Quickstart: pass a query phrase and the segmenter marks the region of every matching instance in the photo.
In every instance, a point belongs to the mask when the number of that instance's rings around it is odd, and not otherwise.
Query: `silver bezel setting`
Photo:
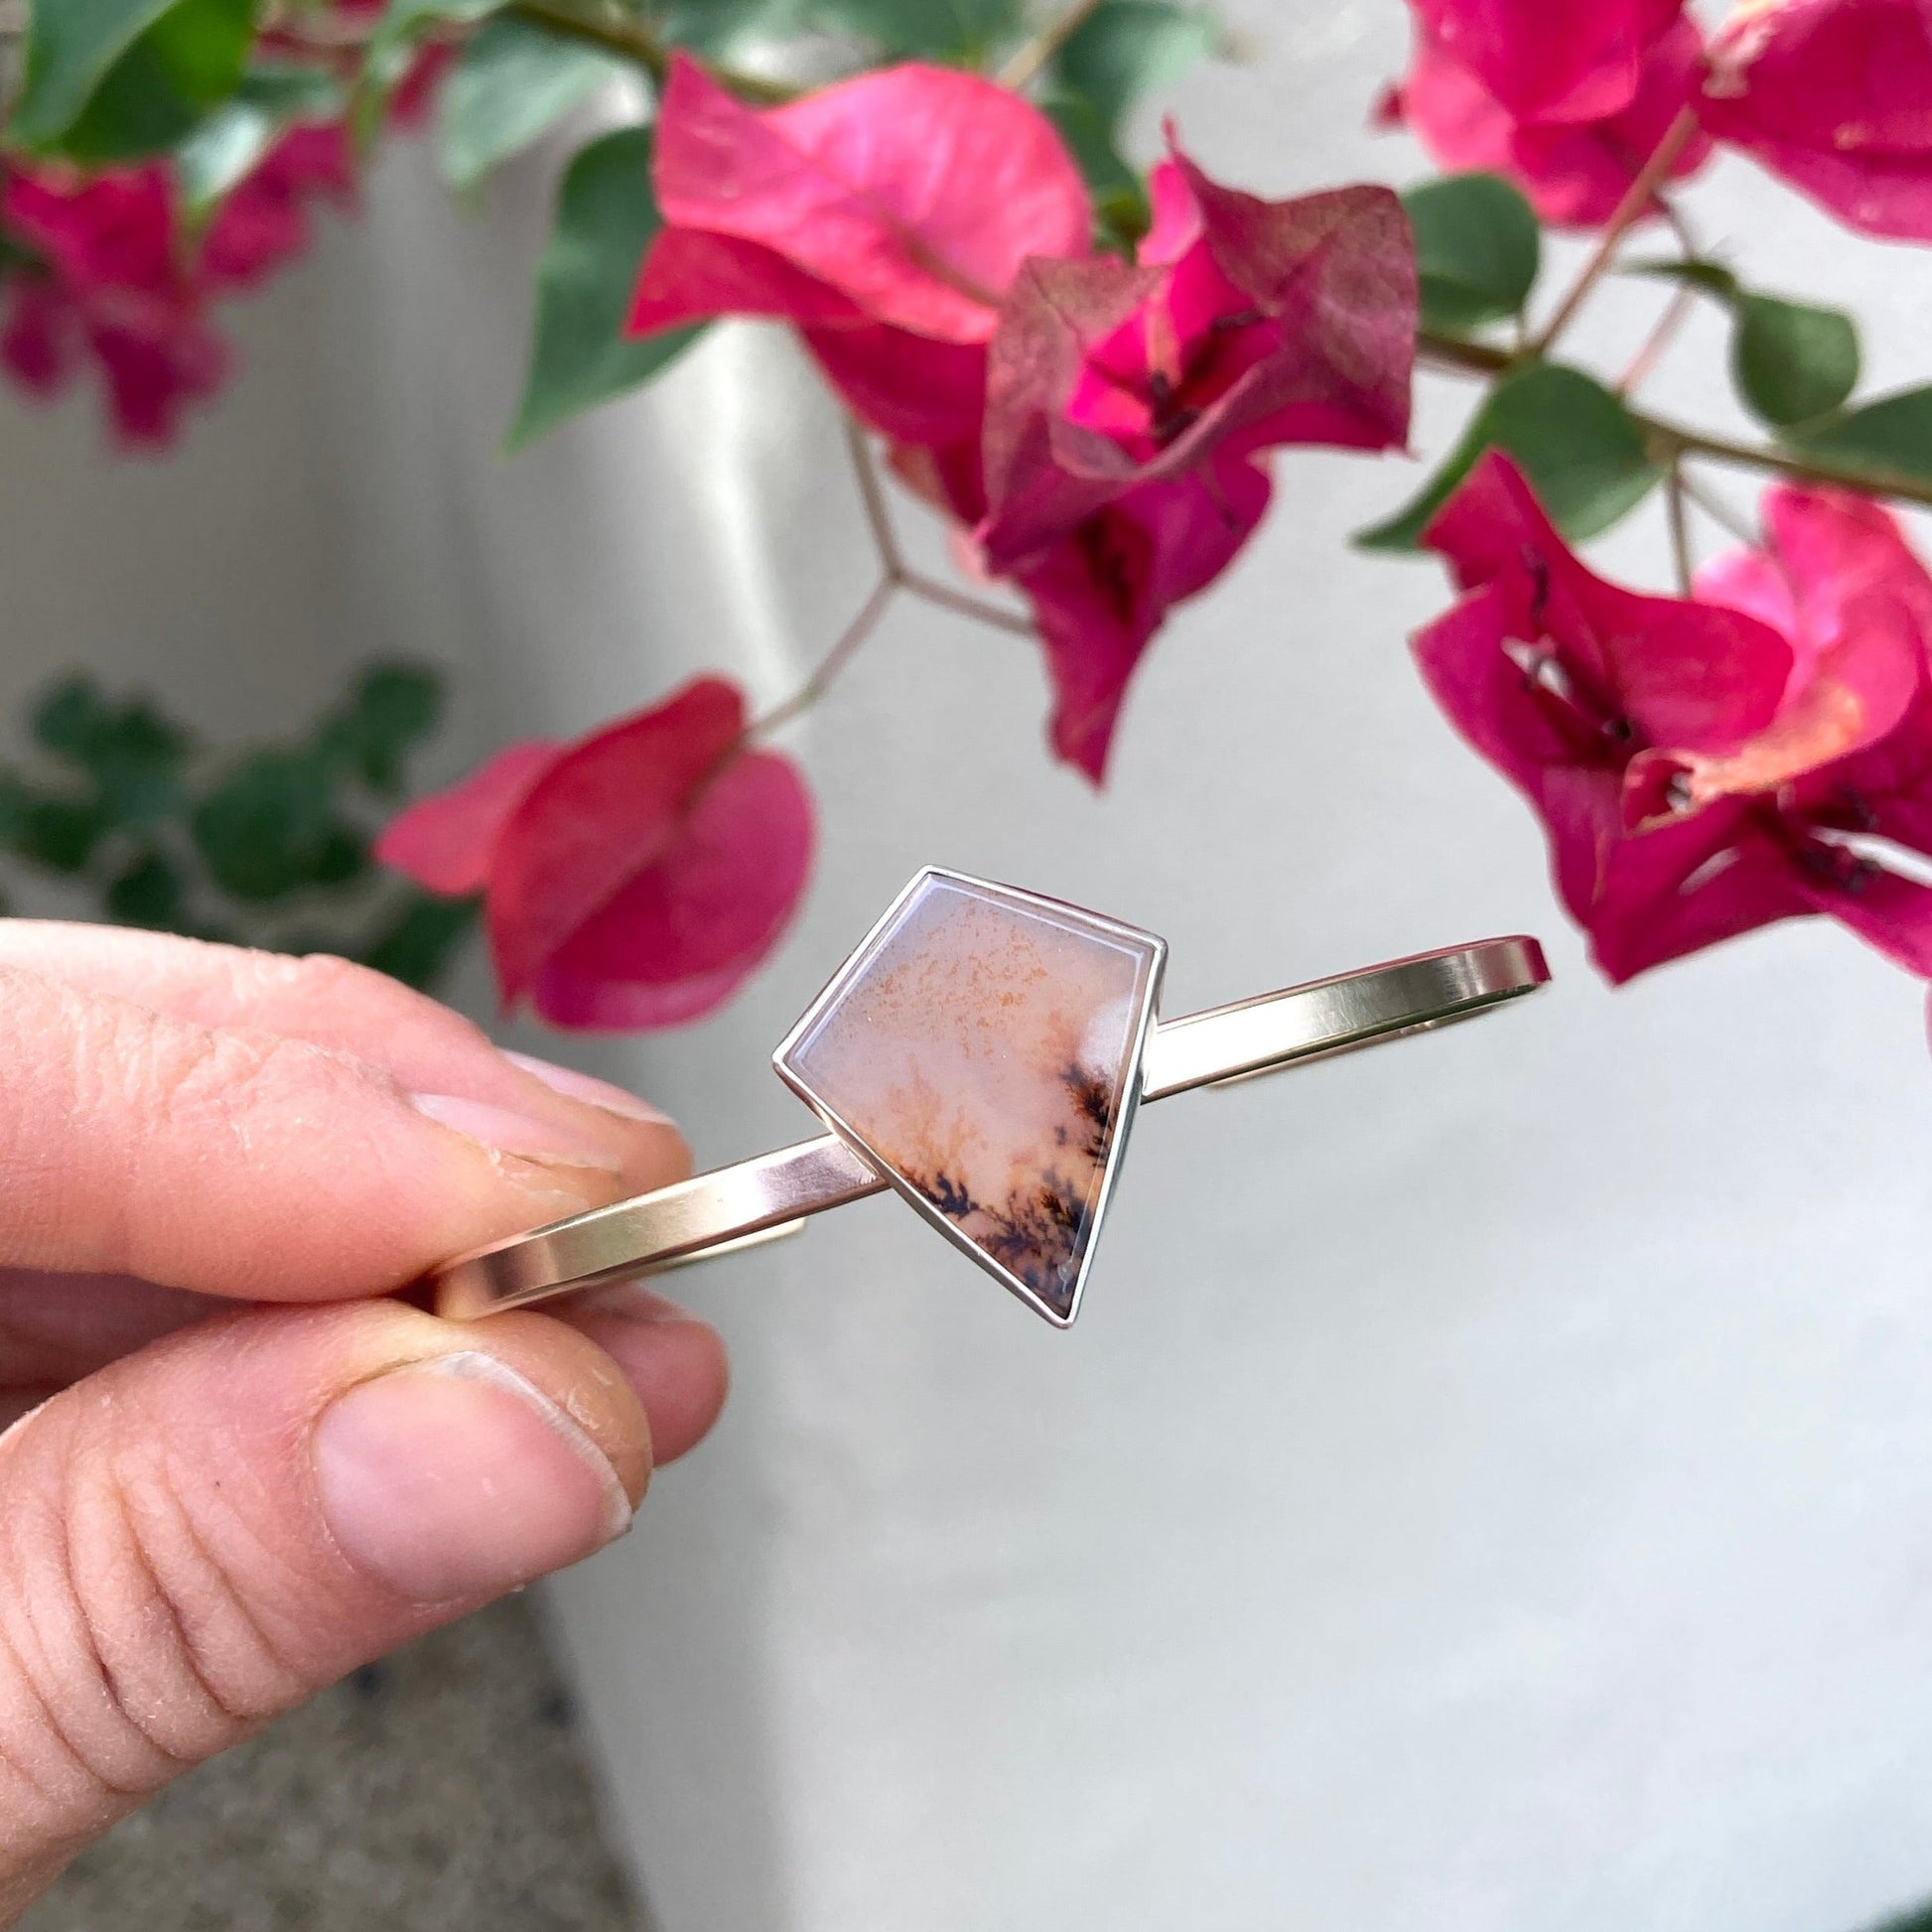
[[[1159,936],[1070,903],[945,868],[925,866],[905,885],[779,1043],[771,1059],[778,1076],[916,1212],[1024,1304],[1055,1327],[1068,1328],[1077,1316],[1139,1104],[1146,1045],[1156,1020],[1168,946]],[[1064,1311],[1049,1303],[1018,1276],[982,1250],[889,1163],[846,1118],[823,1100],[789,1062],[791,1055],[863,973],[874,950],[897,923],[912,898],[937,880],[1147,952],[1148,969],[1132,1027],[1129,1052],[1123,1068],[1119,1110],[1093,1203],[1090,1227]]]

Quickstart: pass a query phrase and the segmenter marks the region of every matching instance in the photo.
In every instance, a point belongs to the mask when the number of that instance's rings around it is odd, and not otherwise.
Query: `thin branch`
[[[819,700],[874,631],[901,587],[891,576],[881,577],[859,612],[799,688],[746,729],[746,738],[767,736],[797,718]]]
[[[857,420],[847,415],[843,426],[868,529],[879,560],[879,579],[856,616],[798,689],[746,729],[746,739],[766,736],[799,717],[823,696],[878,626],[895,598],[900,592],[995,627],[1030,637],[1036,635],[1033,625],[1018,614],[956,590],[907,566],[897,537],[871,442]]]
[[[1686,498],[1726,531],[1748,545],[1755,547],[1761,543],[1761,533],[1750,521],[1724,498],[1699,480],[1692,472],[1679,465],[1680,486]]]
[[[907,570],[897,580],[907,594],[938,607],[1029,638],[1037,636],[1035,626],[1019,613],[1008,610],[987,600],[976,598],[914,571]]]
[[[1696,456],[1732,467],[1860,491],[1932,507],[1932,483],[1898,473],[1819,456],[1801,456],[1770,446],[1752,445],[1716,437],[1669,420],[1632,409],[1625,412],[1662,463],[1676,456]],[[1517,366],[1509,352],[1493,345],[1425,334],[1418,339],[1418,350],[1428,365],[1441,371],[1489,377]]]
[[[1665,472],[1664,489],[1674,571],[1680,596],[1689,597],[1692,592],[1694,571],[1687,516],[1681,462],[1673,460]]]
[[[1694,112],[1687,107],[1678,114],[1622,197],[1596,240],[1578,277],[1544,328],[1532,341],[1525,353],[1525,360],[1543,357],[1576,315],[1609,265],[1612,256],[1627,229],[1649,211],[1658,189],[1700,126]]]
[[[1025,88],[1044,69],[1100,6],[1103,0],[1075,0],[1072,4],[1053,21],[1022,46],[999,70],[995,78],[1003,86],[1016,91]]]
[[[905,582],[905,567],[890,515],[873,451],[862,426],[848,414],[844,424],[848,448],[867,520],[885,577],[895,585]]]
[[[596,18],[563,0],[517,0],[506,10],[524,19],[627,59],[643,69],[655,82],[661,82],[669,70],[669,54],[667,48],[649,28],[635,17],[608,14]]]
[[[1633,418],[1661,455],[1675,454],[1704,457],[1715,462],[1932,507],[1932,483],[1894,473],[1817,456],[1799,457],[1771,448],[1741,444],[1632,412]]]
[[[1443,373],[1482,376],[1503,374],[1518,366],[1518,356],[1509,350],[1486,343],[1422,331],[1417,338],[1417,355],[1428,366]]]
[[[1675,290],[1662,315],[1615,384],[1617,396],[1626,398],[1645,382],[1673,342],[1689,315],[1696,299],[1696,290],[1686,283]]]

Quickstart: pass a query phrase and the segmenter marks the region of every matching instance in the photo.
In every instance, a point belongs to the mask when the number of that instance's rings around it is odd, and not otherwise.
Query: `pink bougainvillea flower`
[[[305,251],[310,239],[308,204],[319,199],[346,208],[354,204],[356,185],[353,149],[345,128],[334,121],[300,124],[285,131],[251,172],[221,201],[203,238],[197,267],[209,288],[251,289],[260,285],[274,270]]]
[[[1401,446],[1407,435],[1416,311],[1414,254],[1398,201],[1383,188],[1350,188],[1273,204],[1215,185],[1177,152],[1153,178],[1157,221],[1133,266],[1111,258],[1031,261],[1016,281],[991,349],[982,472],[986,513],[976,534],[988,570],[1014,580],[1035,604],[1057,697],[1052,737],[1057,752],[1098,781],[1129,675],[1172,605],[1198,592],[1226,568],[1261,519],[1271,494],[1265,452],[1294,443],[1373,450]],[[962,516],[974,506],[956,483],[948,492]]]
[[[1513,118],[1529,121],[1590,122],[1622,112],[1635,97],[1651,44],[1681,15],[1684,0],[1410,0],[1422,33],[1460,67]]]
[[[118,435],[131,446],[172,442],[185,407],[217,389],[229,362],[225,345],[207,322],[200,291],[178,261],[175,199],[166,169],[153,165],[82,176],[55,166],[30,169],[13,163],[0,190],[0,214],[8,231],[33,251],[39,261],[10,275],[9,307],[0,348],[11,371],[34,393],[51,396],[64,388],[89,355],[101,371]]]
[[[1780,918],[1825,912],[1915,972],[1932,973],[1932,893],[1886,852],[1932,852],[1932,704],[1924,685],[1932,587],[1882,510],[1838,493],[1776,488],[1767,500],[1771,551],[1725,561],[1702,578],[1698,601],[1642,597],[1597,580],[1567,550],[1509,461],[1491,454],[1444,508],[1428,534],[1469,595],[1415,640],[1429,687],[1461,734],[1529,798],[1547,825],[1559,895],[1589,935],[1596,963],[1614,981]]]
[[[1558,894],[1590,938],[1594,960],[1613,982],[1794,909],[1750,850],[1744,863],[1717,863],[1736,841],[1743,807],[1712,812],[1693,824],[1632,834],[1624,823],[1624,781],[1633,757],[1656,744],[1714,752],[1729,751],[1763,729],[1774,716],[1792,666],[1792,650],[1769,625],[1737,612],[1626,592],[1595,577],[1567,549],[1510,461],[1494,453],[1483,459],[1432,523],[1426,541],[1449,561],[1464,599],[1415,638],[1417,660],[1431,692],[1461,735],[1523,793],[1545,822]]]
[[[814,828],[809,794],[795,763],[780,755],[746,748],[743,695],[721,679],[695,680],[661,704],[565,747],[536,741],[512,746],[463,783],[411,806],[386,830],[376,855],[440,895],[483,893],[492,953],[505,1006],[527,999],[553,1024],[575,1028],[654,1030],[695,1021],[727,1000],[776,944],[797,906],[809,870]]]
[[[1795,664],[1780,710],[1765,728],[1720,757],[1662,748],[1634,759],[1626,788],[1626,822],[1690,824],[1743,799],[1782,843],[1801,909],[1828,913],[1915,972],[1932,973],[1932,892],[1925,886],[1932,847],[1932,581],[1886,510],[1853,493],[1779,483],[1767,490],[1762,507],[1768,548],[1731,553],[1699,573],[1698,596],[1759,616],[1790,641]]]
[[[1642,48],[1632,90],[1611,110],[1581,119],[1516,112],[1486,86],[1480,74],[1426,31],[1419,33],[1409,73],[1379,103],[1378,118],[1384,125],[1407,124],[1445,169],[1493,171],[1517,183],[1546,222],[1591,227],[1607,220],[1678,115],[1694,98],[1705,69],[1699,30],[1689,18],[1673,18]],[[1685,145],[1670,169],[1673,180],[1686,177],[1705,164],[1713,144],[1702,134]]]
[[[1080,255],[1088,249],[1092,214],[1082,179],[1049,121],[1016,93],[967,73],[912,64],[864,74],[773,110],[751,109],[679,55],[663,91],[654,161],[656,194],[666,224],[644,259],[629,325],[639,336],[725,314],[771,316],[793,323],[856,414],[896,440],[933,443],[976,436],[983,397],[983,346],[994,334],[1000,302],[1030,255]]]
[[[1921,0],[1744,0],[1716,33],[1700,110],[1704,127],[1718,139],[1738,147],[1851,226],[1888,237],[1932,241],[1932,14]]]
[[[1893,738],[1925,691],[1927,638],[1932,638],[1932,584],[1890,515],[1870,500],[1844,492],[1779,484],[1767,489],[1761,507],[1769,548],[1731,551],[1699,571],[1698,598],[1757,616],[1787,638],[1794,651],[1794,667],[1781,710],[1764,730],[1723,757],[1671,749],[1647,752],[1634,761],[1626,809],[1639,824],[1658,814],[1682,816],[1729,796],[1778,794],[1795,786],[1789,805],[1833,796],[1848,759]]]

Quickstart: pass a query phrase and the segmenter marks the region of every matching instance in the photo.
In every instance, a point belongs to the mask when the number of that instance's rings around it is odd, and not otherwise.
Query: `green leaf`
[[[442,89],[438,121],[440,165],[445,181],[458,192],[473,187],[497,165],[536,141],[563,117],[629,70],[622,61],[536,22],[510,14],[488,20],[469,43]]]
[[[1868,1932],[1932,1932],[1932,1901],[1886,1919],[1870,1928]]]
[[[251,901],[273,901],[309,886],[340,884],[358,876],[368,865],[363,836],[337,814],[329,772],[321,759],[302,753],[271,751],[248,756],[194,809],[191,832],[216,883],[233,897]]]
[[[1620,400],[1586,374],[1559,365],[1538,363],[1504,379],[1485,399],[1460,440],[1419,495],[1394,518],[1355,537],[1358,547],[1405,552],[1419,548],[1426,525],[1482,454],[1493,447],[1505,451],[1517,462],[1552,520],[1574,541],[1602,531],[1636,505],[1663,474]]]
[[[176,145],[238,85],[253,33],[254,0],[177,0],[137,37],[102,75],[81,106],[49,141],[70,158],[91,163],[130,159],[160,152]]]
[[[1049,69],[1042,105],[1058,127],[1093,194],[1101,241],[1126,253],[1149,227],[1151,213],[1142,173],[1125,159],[1120,148],[1124,118],[1144,95],[1173,83],[1215,48],[1219,30],[1207,12],[1160,0],[1105,0],[1059,51]]]
[[[51,141],[70,126],[109,69],[148,29],[167,12],[175,0],[38,0],[30,12],[21,85],[9,127],[14,139],[31,144]]]
[[[1097,238],[1103,246],[1131,257],[1135,245],[1150,227],[1152,215],[1147,187],[1141,176],[1119,153],[1112,128],[1092,102],[1068,94],[1046,98],[1041,104],[1058,129],[1087,184],[1094,205]]]
[[[808,28],[814,0],[674,0],[657,11],[660,36],[667,43],[712,56],[726,54],[741,41],[755,37],[767,43],[797,35]]]
[[[1742,286],[1732,272],[1716,262],[1693,259],[1642,262],[1630,271],[1694,286],[1726,306],[1733,317],[1729,372],[1739,396],[1759,419],[1779,430],[1829,415],[1841,407],[1856,387],[1862,367],[1857,324],[1841,311],[1756,293]]]
[[[373,135],[390,92],[406,74],[419,42],[437,25],[461,26],[477,24],[502,9],[508,0],[391,0],[366,47],[350,117],[352,130],[359,140]]]
[[[65,875],[82,871],[110,828],[108,818],[96,800],[73,800],[45,794],[17,792],[6,815],[9,846],[23,859]]]
[[[698,328],[638,340],[622,337],[639,260],[661,223],[650,186],[650,131],[626,127],[595,140],[576,155],[561,186],[555,229],[537,273],[537,302],[531,355],[521,400],[505,446],[518,450],[574,414],[637,386],[662,370],[698,337]]]
[[[431,991],[448,967],[452,954],[475,925],[481,905],[478,898],[447,899],[412,892],[398,911],[388,918],[356,956],[365,964],[420,990]]]
[[[1932,387],[1919,387],[1882,397],[1856,410],[1788,431],[1783,441],[1796,453],[1857,465],[1878,474],[1873,486],[1881,488],[1883,476],[1920,485],[1932,484]]]
[[[1644,259],[1627,265],[1619,272],[1658,279],[1675,281],[1695,287],[1727,304],[1733,302],[1741,290],[1734,274],[1721,263],[1701,258]]]
[[[161,930],[180,930],[187,913],[187,884],[178,866],[164,854],[151,848],[140,853],[109,882],[102,900],[109,917],[120,923]]]
[[[1090,103],[1115,134],[1123,117],[1145,96],[1172,86],[1213,53],[1221,32],[1215,19],[1203,9],[1157,0],[1105,0],[1062,46],[1051,67],[1051,88]]]
[[[142,699],[117,706],[104,698],[83,674],[57,684],[41,698],[30,718],[30,734],[45,751],[90,777],[101,812],[111,824],[128,825],[152,820],[178,809],[183,769],[193,744],[188,734]]]
[[[1860,339],[1853,319],[1835,310],[1752,294],[1740,298],[1732,340],[1731,370],[1739,394],[1759,418],[1774,427],[1784,428],[1830,414],[1844,403],[1857,385],[1861,366]]]
[[[1415,234],[1424,329],[1461,336],[1482,326],[1521,314],[1540,268],[1540,229],[1534,210],[1516,188],[1494,174],[1468,173],[1424,183],[1401,196]]]
[[[256,167],[283,129],[296,121],[334,119],[345,106],[342,86],[333,76],[304,68],[261,65],[246,70],[233,96],[197,124],[175,151],[176,174],[190,219],[199,219]]]
[[[439,723],[443,701],[443,680],[438,672],[411,665],[378,665],[364,671],[344,707],[322,722],[314,737],[315,754],[328,771],[350,771],[378,793],[392,792],[400,782],[403,758]]]
[[[889,58],[922,56],[981,66],[1000,44],[1017,36],[1025,26],[1024,0],[810,0],[806,15],[810,24],[869,43]]]

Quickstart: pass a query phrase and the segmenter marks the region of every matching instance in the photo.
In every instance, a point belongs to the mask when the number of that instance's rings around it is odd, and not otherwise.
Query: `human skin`
[[[682,1176],[690,1157],[673,1124],[616,1087],[499,1051],[470,1023],[392,981],[336,959],[269,956],[149,933],[0,920],[0,1925],[11,1924],[80,1848],[171,1780],[390,1648],[602,1547],[627,1528],[653,1465],[679,1456],[708,1430],[725,1397],[726,1361],[716,1333],[660,1299],[634,1289],[466,1325],[440,1320],[396,1295],[448,1254]]]

